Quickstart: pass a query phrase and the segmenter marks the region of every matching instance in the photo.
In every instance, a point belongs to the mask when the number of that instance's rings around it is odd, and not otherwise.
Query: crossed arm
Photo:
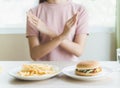
[[[85,44],[87,36],[86,34],[76,35],[75,34],[75,38],[74,41],[71,41],[67,40],[67,37],[71,30],[69,29],[71,29],[73,25],[75,25],[77,19],[77,15],[74,15],[71,19],[67,21],[63,32],[60,36],[59,34],[59,36],[54,33],[48,30],[50,29],[40,20],[34,16],[32,15],[28,15],[29,21],[30,21],[32,25],[36,26],[39,31],[47,35],[51,38],[53,39],[44,44],[41,44],[38,38],[39,37],[33,36],[28,37],[30,50],[31,56],[33,60],[38,60],[36,59],[41,58],[43,57],[53,50],[54,49],[59,46],[61,47],[69,53],[74,55],[76,56],[80,56],[82,54]]]

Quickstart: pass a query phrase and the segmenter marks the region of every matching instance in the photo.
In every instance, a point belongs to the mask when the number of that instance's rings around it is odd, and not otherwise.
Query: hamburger
[[[76,67],[75,74],[81,76],[94,76],[98,74],[102,71],[102,67],[101,69],[100,65],[98,61],[89,60],[85,60],[87,61],[82,61],[77,64]]]

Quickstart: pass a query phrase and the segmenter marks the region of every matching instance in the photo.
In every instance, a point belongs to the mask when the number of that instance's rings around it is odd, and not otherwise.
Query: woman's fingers
[[[77,14],[76,18],[77,20],[80,13],[78,11]]]
[[[70,23],[74,25],[76,22],[76,18],[74,19],[72,19],[74,20]]]
[[[33,25],[37,26],[38,22],[39,19],[36,17],[30,12],[28,13],[27,14],[28,19]]]
[[[35,26],[37,25],[33,22],[29,20],[30,23],[34,26]]]
[[[32,25],[37,26],[37,22],[32,19],[33,18],[28,18],[28,20]]]
[[[76,21],[73,21],[69,24],[70,28],[74,25],[75,25]]]
[[[31,18],[34,23],[39,24],[44,24],[44,22],[42,20],[30,13],[29,15],[28,13],[28,18]]]
[[[28,12],[27,15],[33,17],[37,19],[37,17],[36,16],[31,13],[33,12]]]
[[[38,20],[36,20],[31,17],[27,18],[30,19],[32,22],[37,23],[38,23]]]
[[[66,22],[69,24],[73,21],[77,19],[76,18],[77,14],[75,14],[71,19]]]
[[[76,22],[76,15],[77,17],[76,13],[68,23],[67,21],[67,26],[68,24],[71,28]]]
[[[74,16],[70,18],[67,22],[71,22],[73,19],[75,15]]]
[[[34,20],[34,21],[38,21],[40,19],[36,19],[36,18],[32,16],[27,16],[30,18]]]
[[[74,16],[67,21],[69,23],[73,21],[74,18],[75,20],[76,15],[76,13]]]
[[[37,21],[40,19],[36,17],[37,16],[31,15],[32,19],[36,20]]]
[[[77,21],[79,14],[79,12],[78,12],[71,18],[74,19]]]
[[[35,16],[30,12],[28,13],[27,14],[28,18],[32,18],[34,21],[38,21],[40,19]]]
[[[44,22],[40,19],[34,15],[30,12],[27,13],[28,18],[32,18],[33,19],[35,23],[38,23],[43,24]],[[35,21],[36,21],[37,22],[35,22]]]

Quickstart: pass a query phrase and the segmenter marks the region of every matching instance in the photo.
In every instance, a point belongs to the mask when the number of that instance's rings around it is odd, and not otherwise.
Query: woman
[[[29,11],[27,17],[28,17],[27,22],[27,37],[29,42],[30,52],[31,58],[36,61],[39,60],[49,60],[47,61],[54,60],[76,60],[76,56],[77,57],[81,56],[82,52],[83,52],[87,36],[87,16],[86,11],[83,6],[74,3],[70,0],[40,0],[40,5],[34,8]]]

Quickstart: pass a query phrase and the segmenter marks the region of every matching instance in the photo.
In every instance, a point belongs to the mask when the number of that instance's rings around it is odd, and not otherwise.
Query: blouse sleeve
[[[39,31],[33,26],[32,25],[28,20],[28,19],[27,17],[26,30],[26,37],[33,36],[39,36]],[[33,13],[35,16],[36,14],[36,10],[37,12],[36,8],[28,10]]]
[[[82,5],[79,10],[77,11],[79,11],[79,15],[77,24],[76,35],[83,34],[88,34],[88,14],[86,10]]]

